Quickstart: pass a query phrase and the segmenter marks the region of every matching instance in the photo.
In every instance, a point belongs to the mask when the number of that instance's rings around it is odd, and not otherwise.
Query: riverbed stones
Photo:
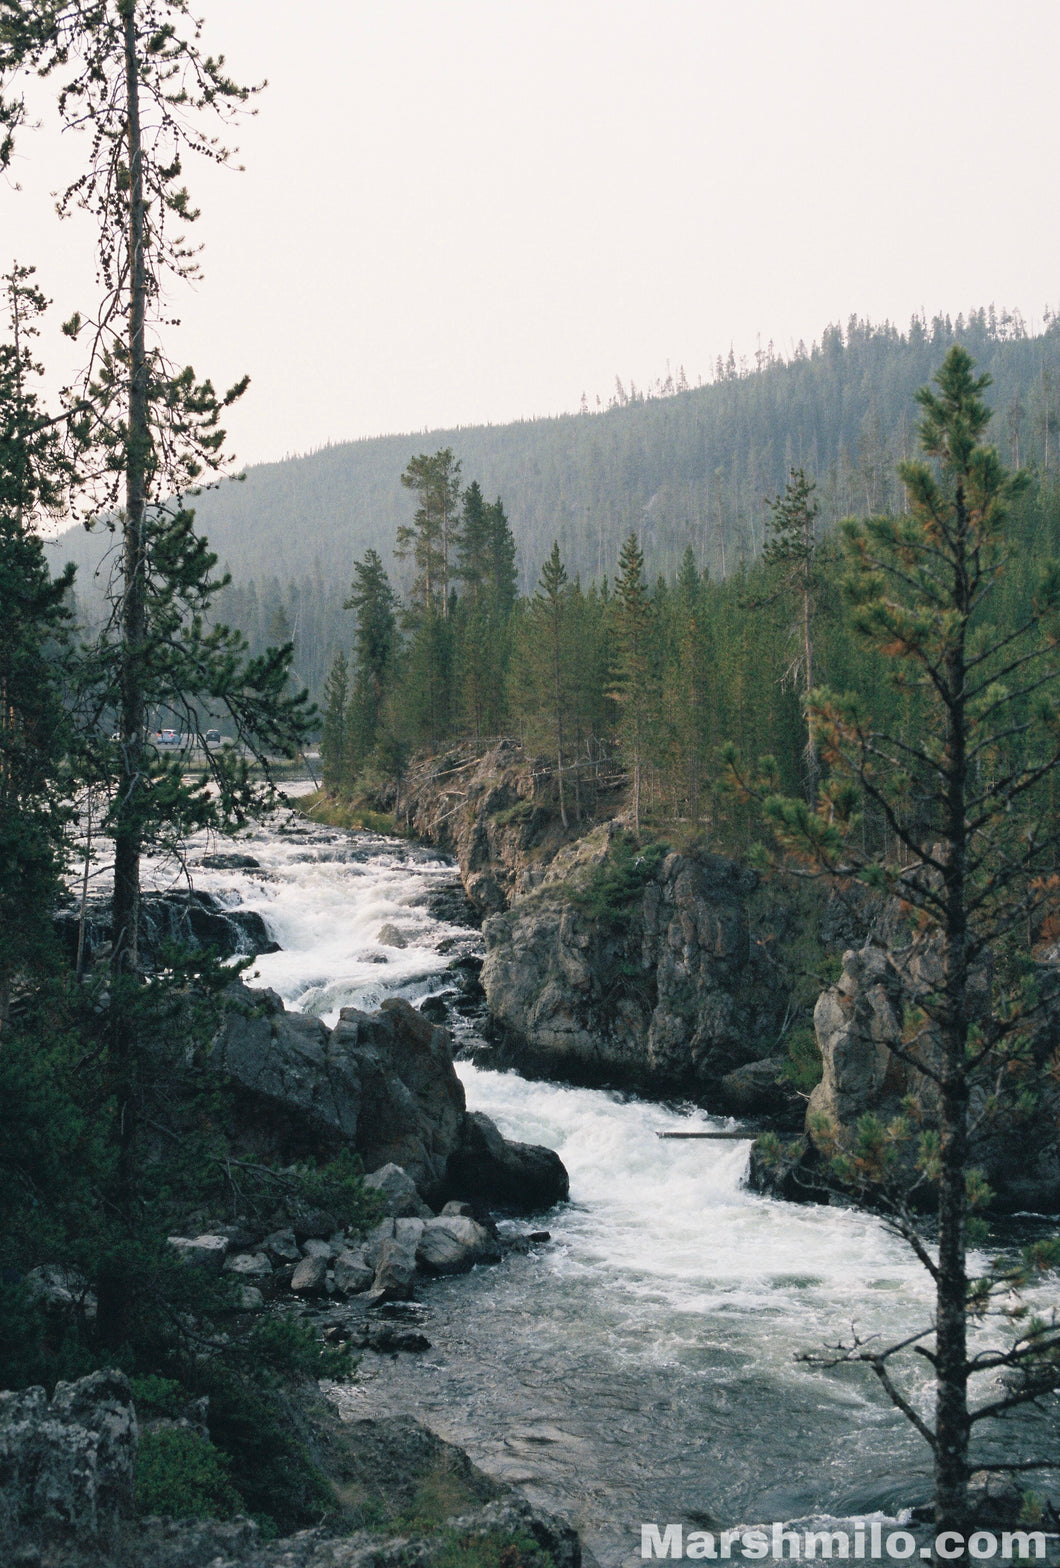
[[[416,1261],[420,1268],[430,1273],[449,1274],[464,1272],[480,1262],[498,1260],[499,1248],[488,1230],[470,1217],[458,1215],[436,1217],[425,1224],[416,1249]]]
[[[416,1271],[416,1247],[393,1236],[383,1241],[380,1246],[370,1300],[371,1304],[379,1304],[385,1301],[407,1300],[411,1294],[413,1281]]]
[[[171,1236],[167,1238],[168,1243],[177,1253],[183,1263],[188,1266],[200,1268],[209,1273],[220,1273],[226,1258],[229,1246],[228,1238],[219,1235],[205,1234],[190,1238],[178,1236]]]
[[[261,1250],[267,1253],[274,1263],[297,1262],[301,1255],[300,1249],[293,1230],[289,1228],[283,1228],[265,1237],[260,1244]]]
[[[291,1280],[290,1289],[293,1294],[305,1297],[321,1296],[326,1293],[327,1258],[310,1254],[304,1258],[295,1266]]]
[[[334,1262],[334,1285],[336,1293],[340,1295],[349,1295],[358,1294],[369,1289],[374,1279],[374,1269],[367,1264],[363,1250],[350,1248],[341,1252]]]
[[[413,1180],[404,1169],[391,1161],[368,1174],[365,1180],[366,1186],[379,1194],[383,1202],[385,1213],[391,1217],[413,1216],[423,1218],[430,1215],[431,1210],[421,1197]]]
[[[270,1278],[272,1273],[272,1265],[268,1256],[263,1250],[255,1253],[242,1253],[229,1256],[224,1262],[224,1272],[233,1274],[248,1282]]]

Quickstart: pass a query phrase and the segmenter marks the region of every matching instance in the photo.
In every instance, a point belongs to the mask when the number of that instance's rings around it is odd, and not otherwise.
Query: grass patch
[[[521,800],[509,807],[503,808],[491,814],[491,820],[499,827],[526,824],[533,818],[536,809],[530,801]]]
[[[406,831],[398,826],[392,814],[375,811],[362,803],[340,799],[323,790],[318,790],[313,793],[291,800],[292,807],[313,822],[345,830],[364,830],[388,836],[407,837]]]

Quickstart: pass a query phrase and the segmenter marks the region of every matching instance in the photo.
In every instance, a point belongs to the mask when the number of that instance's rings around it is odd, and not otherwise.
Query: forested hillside
[[[770,500],[782,490],[791,466],[801,466],[816,484],[821,525],[902,505],[894,464],[914,451],[913,392],[930,379],[951,342],[959,339],[994,381],[988,396],[996,413],[991,436],[1010,465],[1052,471],[1060,464],[1060,322],[1050,318],[1042,334],[1029,336],[1020,319],[989,309],[955,319],[914,320],[906,332],[853,319],[785,362],[766,350],[752,364],[718,360],[710,384],[689,388],[682,373],[645,391],[618,383],[607,408],[506,426],[445,430],[359,441],[248,470],[245,481],[203,495],[197,503],[199,523],[234,578],[223,612],[246,630],[255,649],[294,634],[298,674],[318,696],[335,651],[350,644],[350,617],[342,608],[356,560],[369,548],[377,549],[401,592],[408,586],[392,553],[397,532],[411,512],[400,477],[415,454],[450,447],[462,465],[465,484],[476,478],[487,498],[502,496],[515,541],[519,592],[531,593],[555,539],[569,573],[586,584],[615,574],[622,540],[637,533],[649,579],[675,576],[688,545],[698,567],[718,581],[762,552]],[[56,554],[79,562],[82,600],[91,601],[88,567],[101,549],[94,535],[63,537]]]

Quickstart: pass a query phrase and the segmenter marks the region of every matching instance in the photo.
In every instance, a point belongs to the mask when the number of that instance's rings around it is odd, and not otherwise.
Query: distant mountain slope
[[[722,366],[712,384],[663,396],[625,396],[601,413],[362,440],[250,469],[245,480],[205,494],[196,502],[199,524],[241,588],[252,584],[262,616],[265,599],[281,599],[290,626],[309,615],[326,618],[313,632],[313,668],[338,634],[330,629],[357,560],[372,545],[390,563],[397,526],[411,518],[411,499],[399,480],[411,456],[450,445],[462,462],[464,483],[477,477],[487,497],[502,496],[519,549],[520,587],[532,592],[544,557],[557,538],[569,570],[587,581],[614,572],[621,542],[633,528],[640,534],[649,573],[672,576],[688,543],[712,576],[726,575],[762,549],[768,500],[782,490],[790,465],[802,465],[817,480],[823,522],[901,505],[894,463],[915,449],[915,390],[930,380],[950,343],[958,338],[995,381],[988,396],[998,414],[991,434],[1008,462],[1055,467],[1060,459],[1060,321],[1032,338],[1017,319],[990,312],[913,323],[906,333],[853,320],[787,363],[763,356],[754,367]],[[101,548],[92,535],[64,535],[55,553],[80,563],[83,583]]]

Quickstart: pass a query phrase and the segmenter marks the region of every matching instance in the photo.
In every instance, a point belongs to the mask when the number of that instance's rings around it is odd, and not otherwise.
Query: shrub
[[[186,1519],[229,1518],[243,1509],[243,1500],[232,1483],[228,1458],[197,1432],[186,1428],[170,1427],[144,1433],[140,1441],[135,1472],[137,1509],[141,1514]]]

